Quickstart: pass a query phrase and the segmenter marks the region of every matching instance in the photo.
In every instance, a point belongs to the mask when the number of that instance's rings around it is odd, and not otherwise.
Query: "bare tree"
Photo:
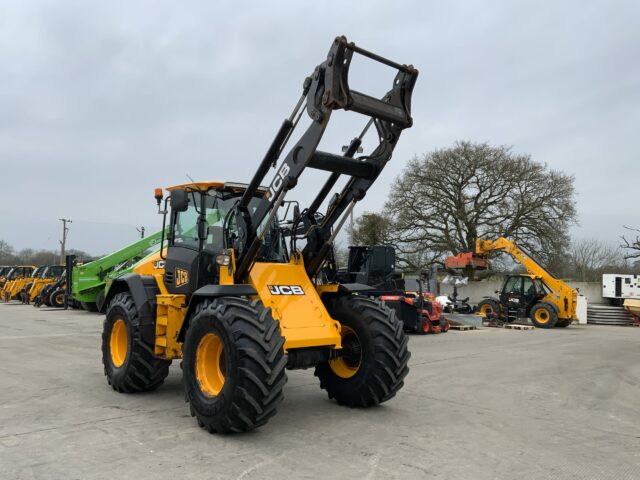
[[[625,267],[623,256],[619,249],[597,239],[591,238],[574,241],[571,243],[569,255],[570,265],[573,275],[577,280],[584,281],[599,281],[602,274],[609,270],[618,270]]]
[[[4,240],[0,240],[0,264],[4,265],[7,264],[12,264],[15,260],[13,247],[7,242]]]
[[[573,177],[564,173],[548,169],[546,165],[533,161],[529,155],[514,154],[509,147],[467,142],[457,142],[453,147],[432,152],[410,161],[393,185],[384,210],[392,220],[394,244],[406,255],[428,255],[439,258],[446,255],[472,250],[478,237],[493,238],[504,236],[515,240],[544,261],[548,261],[558,252],[565,250],[569,243],[568,226],[576,222]]]
[[[31,248],[26,248],[16,252],[15,249],[4,240],[0,240],[0,265],[14,265],[18,264],[42,266],[45,265],[56,265],[60,262],[59,252],[50,250],[35,250]],[[67,251],[68,254],[74,254],[77,258],[82,259],[86,262],[98,258],[90,255],[80,250],[74,250],[72,249]]]
[[[640,229],[633,228],[624,226],[624,228],[635,233],[635,238],[631,239],[627,239],[624,235],[621,238],[623,242],[621,247],[629,252],[625,256],[626,259],[640,259]]]

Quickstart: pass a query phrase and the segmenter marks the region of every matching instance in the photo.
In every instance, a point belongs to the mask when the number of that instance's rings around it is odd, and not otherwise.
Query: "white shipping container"
[[[616,274],[603,274],[602,279],[602,294],[603,298],[620,299],[632,298],[630,299],[640,298],[640,279],[638,275]]]

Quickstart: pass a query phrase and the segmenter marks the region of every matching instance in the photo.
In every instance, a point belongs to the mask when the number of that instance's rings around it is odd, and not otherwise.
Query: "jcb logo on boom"
[[[276,193],[282,188],[284,180],[290,171],[290,166],[286,163],[284,163],[276,175],[269,188],[270,199],[271,198],[275,197]]]
[[[176,287],[179,287],[187,284],[188,282],[188,273],[185,269],[176,268],[175,271],[175,283]]]
[[[302,287],[298,285],[268,285],[268,288],[271,295],[305,295],[304,291]]]

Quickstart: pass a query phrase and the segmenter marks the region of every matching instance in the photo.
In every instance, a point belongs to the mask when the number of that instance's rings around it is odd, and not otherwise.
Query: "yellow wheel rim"
[[[112,329],[110,339],[110,352],[112,363],[118,368],[124,364],[127,355],[128,347],[128,337],[125,322],[120,318],[115,321]]]
[[[338,376],[345,379],[351,378],[358,372],[362,359],[362,350],[355,359],[354,356],[344,357],[339,357],[329,361],[329,365],[333,372]],[[344,349],[346,344],[356,345],[360,348],[360,342],[354,331],[350,328],[343,325],[341,329],[342,344]]]
[[[197,348],[196,355],[196,377],[202,392],[209,397],[214,397],[218,395],[224,386],[225,380],[224,373],[225,369],[223,352],[224,348],[221,339],[216,335],[208,332],[201,340]]]
[[[536,310],[534,314],[534,317],[537,323],[541,324],[545,324],[549,322],[550,316],[549,312],[545,309],[543,308],[539,308],[541,309]]]
[[[494,313],[494,311],[491,305],[486,304],[482,304],[480,308],[480,312],[484,315],[491,314],[489,313]]]
[[[56,303],[61,304],[63,304],[64,300],[64,294],[61,293],[56,296]]]

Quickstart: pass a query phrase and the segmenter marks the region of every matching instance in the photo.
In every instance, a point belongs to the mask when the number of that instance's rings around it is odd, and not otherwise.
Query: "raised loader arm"
[[[238,266],[235,273],[236,282],[243,282],[261,249],[263,239],[288,191],[295,187],[302,172],[308,167],[331,172],[330,176],[309,208],[302,212],[301,217],[293,221],[309,226],[306,237],[307,243],[302,253],[309,276],[316,275],[329,253],[335,236],[357,201],[361,200],[389,160],[402,131],[412,125],[411,110],[411,96],[418,74],[413,66],[399,64],[358,47],[342,36],[335,39],[324,62],[317,66],[311,76],[305,79],[302,94],[291,115],[282,125],[234,212],[238,235],[236,239],[228,239],[235,251]],[[350,89],[348,82],[349,68],[354,52],[398,70],[389,93],[378,99]],[[346,152],[342,155],[316,150],[333,112],[340,109],[353,111],[370,117],[361,134],[352,140]],[[249,203],[256,195],[260,185],[271,168],[275,167],[278,159],[305,110],[312,120],[311,124],[287,154],[269,185],[267,194],[253,211],[249,211]],[[362,143],[362,139],[372,124],[377,128],[378,144],[371,154],[354,159],[354,155]],[[341,175],[348,175],[350,178],[341,193],[335,195],[321,221],[317,221],[317,211]]]

